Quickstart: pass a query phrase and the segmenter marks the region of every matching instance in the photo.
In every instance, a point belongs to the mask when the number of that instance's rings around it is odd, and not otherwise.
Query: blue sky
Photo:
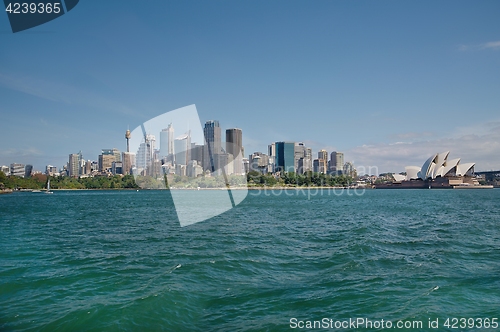
[[[500,170],[500,1],[422,1],[418,2],[386,1],[81,1],[71,12],[49,23],[15,34],[11,32],[6,13],[0,16],[0,166],[16,162],[33,164],[41,171],[48,164],[61,166],[67,162],[69,154],[82,150],[85,159],[95,160],[103,147],[125,149],[124,132],[162,113],[195,103],[201,120],[217,119],[223,128],[238,127],[243,129],[245,154],[266,150],[269,143],[280,140],[303,141],[316,152],[320,149],[343,151],[346,159],[360,166],[377,166],[380,172],[403,171],[406,165],[421,165],[432,153],[450,150],[450,158],[461,157],[463,162],[476,162],[476,170]]]

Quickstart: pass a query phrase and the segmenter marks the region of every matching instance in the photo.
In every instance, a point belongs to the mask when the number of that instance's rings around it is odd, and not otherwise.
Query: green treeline
[[[344,187],[348,186],[354,182],[353,178],[343,175],[331,175],[320,173],[307,172],[303,174],[297,174],[293,172],[285,172],[282,177],[276,178],[270,174],[262,174],[256,171],[252,171],[247,174],[247,181],[250,186],[292,186],[303,187],[315,186],[338,187]]]
[[[141,187],[153,189],[165,187],[165,180],[167,181],[170,187],[181,188],[220,188],[225,186],[225,178],[221,176],[208,177],[202,176],[195,178],[182,177],[177,175],[169,175],[168,179],[162,180],[139,176],[136,181],[133,175],[122,176],[116,175],[111,177],[101,176],[82,178],[74,178],[65,176],[51,177],[51,189],[132,189]],[[304,174],[298,174],[291,172],[285,173],[280,177],[276,177],[270,174],[261,174],[260,172],[252,171],[246,175],[246,182],[249,187],[255,187],[266,186],[273,187],[277,186],[298,187],[323,186],[332,187],[346,187],[353,183],[353,178],[343,175],[333,176],[320,173],[308,172]],[[47,185],[48,177],[42,174],[37,174],[29,178],[23,178],[15,176],[7,176],[2,172],[0,172],[0,189],[45,189]],[[245,186],[244,176],[227,176],[228,183],[232,186]]]
[[[138,188],[132,175],[121,176],[115,175],[116,176],[108,177],[102,176],[85,178],[57,177],[50,177],[50,183],[51,189],[127,189]],[[29,178],[25,178],[14,176],[7,176],[2,172],[0,172],[0,189],[45,189],[47,185],[48,176],[41,174],[36,174]]]
[[[313,187],[317,186],[334,187],[344,187],[348,186],[354,182],[353,178],[343,175],[328,175],[320,173],[307,172],[306,174],[297,174],[293,172],[285,173],[280,177],[276,177],[271,174],[265,174],[255,171],[251,171],[246,176],[246,182],[244,176],[232,175],[225,177],[221,175],[217,176],[200,176],[196,178],[174,175],[168,175],[166,179],[155,179],[148,176],[146,177],[140,176],[136,178],[137,184],[142,188],[156,189],[165,188],[165,181],[172,188],[222,188],[226,186],[226,180],[231,187],[238,187],[245,186],[245,181],[248,187]]]

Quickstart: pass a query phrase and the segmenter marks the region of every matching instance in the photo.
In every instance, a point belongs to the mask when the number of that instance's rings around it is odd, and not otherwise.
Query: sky
[[[30,164],[42,172],[48,164],[60,167],[67,163],[69,154],[81,151],[85,159],[96,160],[102,149],[113,148],[126,150],[125,131],[166,112],[195,104],[201,121],[218,120],[222,128],[242,128],[245,155],[258,151],[266,152],[268,144],[277,141],[299,141],[312,148],[315,156],[320,149],[344,152],[346,161],[352,161],[358,167],[375,167],[380,172],[402,172],[407,165],[420,166],[432,154],[450,150],[450,157],[476,163],[475,171],[500,170],[500,1],[300,1],[296,0],[250,1],[175,1],[159,0],[137,1],[81,1],[73,10],[50,22],[22,32],[12,33],[6,13],[0,15],[0,166],[16,162]]]

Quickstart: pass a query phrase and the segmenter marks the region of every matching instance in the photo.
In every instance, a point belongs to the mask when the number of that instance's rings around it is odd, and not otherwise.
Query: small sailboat
[[[51,192],[50,189],[50,179],[49,177],[47,184],[47,190],[44,192],[47,194],[53,194],[52,190]]]

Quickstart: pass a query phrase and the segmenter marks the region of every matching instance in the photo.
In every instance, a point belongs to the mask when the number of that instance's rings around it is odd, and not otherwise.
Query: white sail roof
[[[418,173],[420,172],[421,168],[416,166],[408,166],[404,168],[407,174],[406,177],[407,182],[408,181],[413,179],[417,179],[419,178]]]
[[[394,179],[398,182],[402,181],[406,179],[406,176],[405,175],[397,174],[393,174]]]
[[[436,161],[435,160],[436,165],[433,170],[432,174],[432,178],[435,178],[440,175],[439,172],[443,169],[443,165],[446,163],[448,156],[450,152],[448,151],[438,154]]]
[[[422,180],[426,180],[427,178],[432,177],[432,173],[430,173],[434,166],[433,165],[438,155],[439,154],[435,154],[425,161],[418,175]]]
[[[459,164],[460,160],[460,158],[458,158],[451,160],[446,162],[446,163],[441,172],[441,176],[445,176],[446,175],[455,167]]]
[[[449,150],[444,152],[435,154],[425,161],[421,168],[414,166],[409,166],[405,167],[406,173],[406,181],[413,180],[420,178],[421,180],[434,179],[439,176],[443,177],[447,175],[456,167],[455,175],[460,176],[465,176],[474,167],[475,163],[468,163],[460,164],[460,158],[449,160],[447,159],[449,155]],[[398,182],[399,180],[395,177]]]
[[[457,173],[456,171],[457,176],[462,176],[466,175],[466,174],[470,169],[474,167],[475,163],[464,163],[466,164],[461,164],[457,165]]]

